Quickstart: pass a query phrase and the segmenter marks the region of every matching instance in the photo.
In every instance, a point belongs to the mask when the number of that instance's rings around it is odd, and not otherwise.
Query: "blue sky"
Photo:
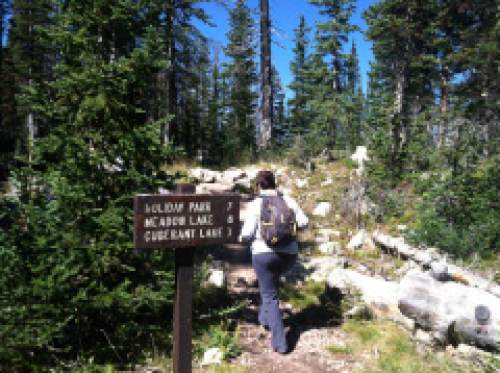
[[[298,25],[300,15],[304,14],[310,28],[321,19],[317,7],[310,5],[307,0],[270,0],[271,19],[274,26],[272,52],[272,61],[278,70],[284,86],[288,86],[292,79],[290,68],[290,63],[293,58],[294,36],[294,30]],[[197,23],[204,35],[217,44],[224,46],[226,42],[226,35],[228,31],[228,11],[221,6],[210,2],[202,5],[209,15],[216,26],[212,27]],[[352,35],[357,44],[363,88],[366,93],[367,75],[369,64],[373,57],[371,49],[371,43],[364,38],[362,32],[357,32]],[[361,14],[372,4],[377,0],[358,0],[356,12],[351,20],[362,30],[366,30],[366,25]],[[248,5],[254,9],[256,21],[258,18],[258,0],[247,0]],[[287,88],[287,97],[292,96]],[[345,47],[350,50],[350,43]],[[312,32],[309,40],[313,38]]]

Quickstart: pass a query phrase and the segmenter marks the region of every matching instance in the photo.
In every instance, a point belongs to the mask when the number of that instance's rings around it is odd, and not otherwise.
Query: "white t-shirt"
[[[260,230],[260,221],[262,198],[257,197],[249,204],[247,212],[240,236],[240,241],[244,242],[248,242],[253,239],[251,247],[252,255],[269,252],[277,252],[295,254],[298,252],[298,245],[296,241],[294,241],[287,245],[277,248],[270,248],[262,238]],[[298,228],[305,228],[308,224],[309,220],[295,200],[289,196],[283,194],[283,198],[288,207],[294,211]],[[260,196],[277,196],[279,191],[272,189],[274,190],[261,190]]]

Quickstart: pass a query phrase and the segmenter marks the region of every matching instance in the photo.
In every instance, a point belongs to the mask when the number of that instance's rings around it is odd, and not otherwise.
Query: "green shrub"
[[[418,207],[417,219],[412,228],[411,239],[415,242],[436,246],[450,253],[460,257],[465,257],[473,253],[478,253],[484,256],[492,255],[500,245],[500,211],[499,207],[500,163],[498,157],[478,164],[475,168],[470,168],[458,174],[444,173],[431,175],[426,186],[422,186],[423,200]]]

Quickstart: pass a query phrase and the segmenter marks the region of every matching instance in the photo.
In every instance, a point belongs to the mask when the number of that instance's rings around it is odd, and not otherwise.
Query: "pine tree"
[[[458,86],[458,90],[464,98],[466,113],[467,117],[475,122],[474,130],[479,142],[476,150],[484,156],[490,156],[496,153],[499,142],[500,102],[499,98],[500,86],[498,75],[498,62],[500,58],[500,50],[498,46],[498,41],[500,37],[498,2],[490,0],[479,2],[456,3],[456,10],[463,22],[460,28],[460,46],[453,57],[459,67],[459,72],[466,77]]]
[[[258,132],[259,136],[259,142],[258,144],[260,149],[266,149],[270,146],[273,130],[273,89],[272,85],[273,81],[272,76],[271,49],[271,30],[269,10],[269,0],[260,0],[260,38],[261,56],[260,67],[261,71],[260,75],[261,83],[261,104],[260,108],[261,120],[260,127]]]
[[[0,76],[2,76],[2,83],[0,86],[0,181],[6,180],[8,176],[9,168],[14,150],[11,145],[14,143],[12,133],[8,128],[8,124],[6,119],[7,115],[6,114],[9,100],[8,97],[13,95],[9,93],[9,88],[12,88],[13,82],[8,80],[12,75],[8,73],[6,53],[8,49],[4,45],[4,37],[6,37],[7,32],[7,15],[10,9],[10,1],[0,0]]]
[[[248,158],[255,155],[255,142],[256,136],[255,132],[254,117],[257,96],[254,91],[254,87],[257,81],[256,69],[254,60],[255,52],[255,31],[250,9],[244,0],[238,0],[235,6],[230,12],[230,30],[227,36],[229,41],[225,52],[231,61],[225,66],[229,77],[230,90],[229,115],[226,131],[226,139],[225,158],[229,160],[236,160],[242,157]]]
[[[290,130],[285,110],[285,94],[278,71],[274,65],[272,71],[272,86],[273,90],[272,94],[273,100],[273,132],[272,137],[274,145],[282,146],[290,142]]]
[[[331,73],[332,95],[329,109],[339,112],[341,108],[340,95],[343,89],[342,84],[344,57],[342,54],[342,45],[347,42],[349,33],[357,30],[357,28],[349,22],[355,8],[355,0],[310,0],[310,3],[320,8],[320,14],[326,17],[326,21],[317,23],[319,34],[318,52],[322,53],[324,56],[328,56],[331,61]],[[328,144],[331,149],[336,145],[337,137],[337,130],[341,123],[333,116],[328,126],[328,136],[329,140]]]
[[[320,35],[316,31],[314,52],[311,54],[306,62],[305,77],[305,90],[307,97],[310,97],[308,105],[308,113],[310,120],[310,128],[305,132],[309,155],[317,154],[326,148],[332,145],[333,132],[336,128],[332,125],[337,123],[339,112],[339,98],[337,94],[332,91],[332,76],[329,72],[329,68],[324,59],[323,53],[319,51],[320,39]]]
[[[12,62],[15,87],[15,94],[18,132],[23,134],[21,144],[20,154],[27,156],[27,161],[31,163],[33,142],[37,135],[42,136],[46,131],[46,121],[41,115],[34,112],[31,107],[34,103],[29,103],[22,99],[22,93],[41,85],[43,86],[50,76],[51,64],[49,53],[49,47],[44,43],[40,33],[40,27],[47,26],[50,22],[50,14],[52,10],[51,0],[13,0],[12,5],[12,14],[9,38],[9,52]]]
[[[390,148],[392,168],[398,173],[402,172],[405,157],[407,153],[407,146],[411,140],[411,127],[419,114],[429,106],[433,105],[432,85],[428,84],[428,77],[432,70],[432,65],[426,56],[429,52],[430,44],[430,23],[433,18],[432,7],[427,6],[426,2],[394,0],[385,0],[370,7],[364,16],[369,26],[367,35],[374,43],[374,53],[376,60],[377,75],[382,79],[384,92],[392,95],[393,109],[388,120],[391,124],[391,144]]]
[[[351,48],[351,52],[347,58],[346,65],[346,89],[343,95],[344,97],[344,109],[346,112],[346,126],[345,130],[346,138],[346,143],[348,154],[356,145],[361,145],[364,95],[362,91],[358,57],[355,43],[353,39]]]
[[[288,104],[290,108],[291,117],[290,118],[292,130],[294,134],[304,135],[308,129],[310,118],[308,111],[308,102],[310,98],[307,94],[306,83],[306,74],[309,42],[307,34],[310,30],[306,25],[305,17],[301,15],[298,28],[294,30],[295,34],[294,60],[291,62],[290,68],[293,75],[293,80],[289,87],[293,91],[294,97],[289,100]]]
[[[208,157],[211,164],[220,164],[223,159],[223,155],[222,151],[223,145],[223,133],[222,129],[223,121],[223,110],[222,112],[223,104],[223,100],[222,79],[220,75],[218,52],[215,53],[217,54],[212,69],[212,74],[210,83],[211,85],[209,96],[207,120],[208,139],[207,143],[208,147]]]
[[[41,86],[34,86],[25,95],[26,102],[37,102],[36,111],[50,123],[50,131],[33,144],[33,167],[23,169],[19,176],[32,176],[33,188],[10,213],[11,227],[6,234],[0,232],[1,260],[8,260],[13,268],[0,268],[0,287],[2,298],[6,291],[10,303],[0,302],[0,326],[15,325],[16,334],[2,328],[0,333],[7,338],[8,367],[15,371],[35,370],[36,364],[56,364],[60,360],[87,361],[91,357],[98,362],[113,357],[136,360],[137,352],[126,340],[141,344],[162,330],[169,330],[164,313],[171,308],[173,263],[169,253],[144,253],[142,258],[132,251],[132,198],[136,193],[154,192],[159,186],[169,187],[174,179],[159,169],[172,152],[160,144],[161,124],[169,118],[151,121],[151,89],[160,71],[167,64],[160,28],[160,2],[114,1],[89,1],[67,1],[58,10],[53,26],[39,28],[59,53],[49,85],[50,96],[40,95]],[[6,360],[1,347],[0,366]]]
[[[186,137],[193,133],[189,122],[185,122],[179,117],[186,116],[187,111],[184,104],[192,101],[192,97],[182,95],[191,91],[192,86],[188,88],[188,84],[195,84],[192,78],[197,74],[199,53],[198,47],[204,48],[205,41],[199,30],[194,25],[194,21],[208,22],[208,17],[204,10],[198,6],[201,0],[164,0],[163,7],[167,59],[170,63],[164,74],[164,83],[166,87],[164,94],[164,98],[166,106],[162,111],[163,115],[171,115],[171,121],[163,126],[161,138],[164,143],[171,141],[174,145],[191,147],[192,141]],[[188,149],[190,156],[193,149]]]

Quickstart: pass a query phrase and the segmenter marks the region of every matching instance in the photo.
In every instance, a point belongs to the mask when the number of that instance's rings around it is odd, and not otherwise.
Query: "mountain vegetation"
[[[379,0],[362,15],[368,26],[364,36],[373,43],[373,55],[366,92],[362,89],[358,47],[351,35],[359,31],[352,18],[357,3],[353,0],[308,0],[320,12],[322,21],[311,24],[305,15],[296,20],[290,87],[284,87],[278,71],[272,64],[273,15],[267,0],[260,0],[260,14],[245,1],[210,1],[227,7],[229,22],[226,45],[221,46],[208,39],[197,25],[214,23],[198,0],[0,0],[0,179],[3,190],[0,199],[0,359],[1,371],[43,371],[53,367],[81,367],[91,362],[126,365],[145,358],[144,351],[169,347],[174,283],[173,254],[167,251],[138,252],[133,250],[133,195],[171,188],[184,175],[170,171],[175,164],[194,163],[216,167],[230,166],[275,156],[305,162],[321,155],[343,160],[359,146],[369,146],[368,189],[378,223],[398,218],[409,222],[408,238],[417,244],[434,245],[462,259],[494,257],[500,246],[500,187],[499,124],[500,14],[497,1],[419,0]]]

